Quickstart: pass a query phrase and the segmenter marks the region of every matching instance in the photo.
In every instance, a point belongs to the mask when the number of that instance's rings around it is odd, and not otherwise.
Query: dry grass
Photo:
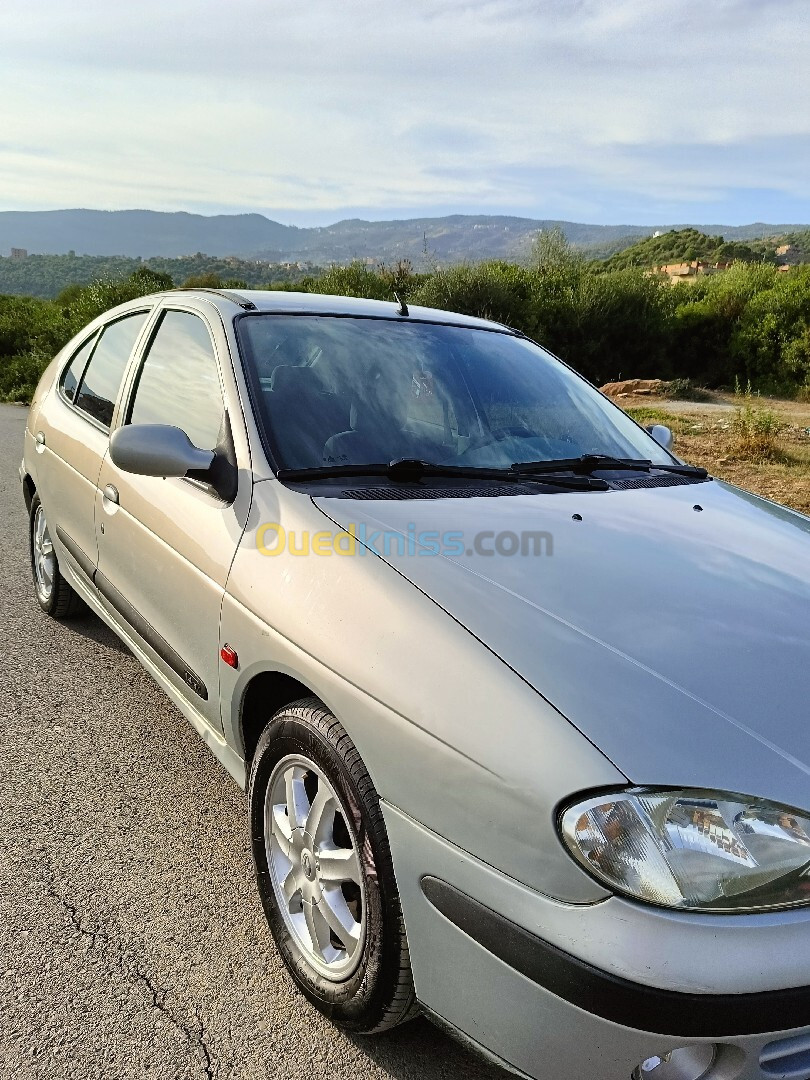
[[[736,459],[760,464],[772,461],[783,461],[786,457],[778,439],[786,426],[774,410],[757,405],[748,398],[736,411],[731,423],[732,437],[729,448],[731,455]]]
[[[642,424],[663,423],[671,427],[675,435],[675,451],[686,460],[707,467],[713,475],[810,516],[810,403],[753,398],[739,399],[731,395],[717,395],[712,403],[697,406],[688,402],[659,401],[651,408],[648,399],[627,400],[620,403]]]

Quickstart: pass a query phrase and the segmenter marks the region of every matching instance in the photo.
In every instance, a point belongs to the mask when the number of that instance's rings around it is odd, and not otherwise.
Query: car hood
[[[562,493],[487,498],[363,501],[317,497],[319,508],[342,528],[355,527],[396,570],[461,623],[561,712],[634,783],[725,789],[810,807],[810,519],[727,485],[712,481],[681,486],[591,493]],[[507,554],[518,536],[545,534],[524,544],[543,553]],[[437,542],[425,533],[443,534],[444,553],[432,556],[424,550]],[[492,554],[475,553],[477,543]],[[391,537],[372,535],[386,529]]]

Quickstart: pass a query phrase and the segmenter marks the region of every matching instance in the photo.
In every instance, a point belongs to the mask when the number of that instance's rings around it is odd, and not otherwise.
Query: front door
[[[211,726],[221,730],[219,707],[219,625],[222,600],[230,566],[244,527],[249,500],[250,469],[240,469],[240,490],[234,502],[225,503],[209,485],[195,480],[134,475],[118,469],[106,455],[98,479],[96,515],[99,559],[95,582],[103,601],[114,616],[135,631],[151,658]],[[160,315],[134,379],[122,423],[170,424],[181,428],[198,448],[233,455],[217,352],[228,350],[223,335],[217,340],[205,319],[190,311],[167,309]]]

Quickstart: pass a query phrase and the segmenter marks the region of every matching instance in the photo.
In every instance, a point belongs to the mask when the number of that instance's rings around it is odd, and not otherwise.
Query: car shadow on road
[[[448,1077],[462,1077],[466,1080],[507,1080],[508,1073],[468,1050],[422,1016],[381,1036],[350,1036],[351,1041],[370,1059],[395,1080],[443,1080]]]
[[[63,629],[95,642],[100,645],[126,655],[132,655],[131,650],[101,619],[88,609],[69,619],[62,621],[60,625]]]

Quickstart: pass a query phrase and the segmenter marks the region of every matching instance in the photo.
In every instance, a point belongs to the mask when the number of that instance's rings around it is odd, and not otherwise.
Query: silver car
[[[90,608],[117,632],[246,792],[258,888],[278,950],[302,993],[338,1025],[356,1034],[383,1031],[420,1011],[521,1076],[577,1080],[723,1080],[810,1075],[810,519],[717,481],[672,455],[668,430],[645,431],[566,366],[514,330],[486,321],[393,303],[287,293],[173,291],[130,302],[92,322],[58,355],[43,377],[28,417],[21,476],[30,522],[32,575],[40,607],[59,619]]]

